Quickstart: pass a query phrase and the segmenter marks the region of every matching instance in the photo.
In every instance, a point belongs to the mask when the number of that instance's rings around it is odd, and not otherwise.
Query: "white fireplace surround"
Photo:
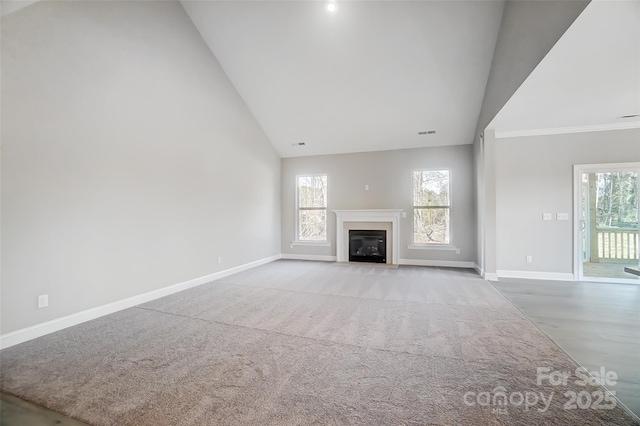
[[[345,249],[345,238],[348,238],[348,229],[345,236],[345,222],[368,222],[391,223],[391,264],[395,265],[399,265],[399,226],[402,209],[367,209],[365,210],[333,210],[337,218],[336,229],[337,233],[336,238],[336,253],[338,262],[347,262],[349,259],[348,253]]]

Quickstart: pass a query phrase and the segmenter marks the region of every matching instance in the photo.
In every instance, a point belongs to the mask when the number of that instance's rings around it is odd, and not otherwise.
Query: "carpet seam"
[[[404,300],[387,300],[369,297],[365,297],[335,294],[315,293],[303,291],[292,290],[269,287],[257,286],[251,285],[251,286],[218,281],[213,281],[202,285],[211,284],[220,284],[244,288],[255,288],[265,290],[271,290],[292,293],[297,293],[318,296],[325,296],[342,298],[366,300],[374,300],[394,302],[395,301],[399,302],[423,305],[431,305],[452,306],[444,303],[435,302],[435,303]],[[475,307],[484,307],[482,306],[472,306]],[[481,279],[480,281],[486,281]]]
[[[268,334],[274,334],[287,337],[292,337],[328,344],[345,347],[352,347],[365,350],[379,351],[396,354],[407,354],[407,355],[430,358],[429,357],[461,360],[468,363],[468,359],[457,357],[448,357],[433,355],[416,354],[405,351],[396,351],[387,349],[367,347],[358,345],[319,339],[310,337],[302,336],[275,331],[251,327],[242,325],[226,323],[221,321],[205,319],[177,313],[169,312],[147,307],[137,306],[135,308],[146,310],[163,314],[181,317],[211,323],[257,331]]]

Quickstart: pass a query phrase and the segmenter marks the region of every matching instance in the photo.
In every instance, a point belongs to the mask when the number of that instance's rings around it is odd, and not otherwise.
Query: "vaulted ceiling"
[[[489,127],[495,129],[497,135],[542,134],[627,128],[640,128],[640,1],[592,1],[533,71],[493,120]],[[623,118],[623,116],[635,114],[639,116]]]
[[[472,143],[502,18],[503,1],[339,1],[334,15],[326,11],[326,3],[313,1],[195,2],[184,0],[183,5],[232,82],[282,157]],[[640,113],[640,2],[595,0],[591,2],[496,116],[489,126],[504,135],[546,133],[640,127],[640,117],[619,118],[624,115]],[[436,134],[418,135],[433,129]]]
[[[469,144],[473,142],[505,4],[503,0],[481,1],[338,1],[336,13],[328,13],[325,1],[200,1],[182,0],[182,4],[231,81],[282,157],[448,145]],[[640,114],[640,2],[636,0],[594,0],[585,9],[488,125],[502,135],[534,134],[640,127],[640,117],[620,118],[625,115]],[[2,16],[33,4],[36,0],[2,1]],[[418,134],[435,130],[435,134]]]
[[[222,2],[182,1],[184,7],[230,79],[282,157],[472,143],[501,20],[503,3],[498,1],[338,2],[336,13],[328,13],[325,2],[310,1]],[[418,132],[435,130],[435,134],[419,135]]]

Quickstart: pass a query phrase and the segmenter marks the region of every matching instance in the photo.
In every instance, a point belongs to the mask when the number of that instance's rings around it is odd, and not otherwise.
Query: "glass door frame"
[[[614,163],[574,165],[574,206],[573,223],[574,245],[573,256],[574,262],[573,273],[575,281],[609,282],[616,283],[627,283],[640,285],[640,280],[635,279],[630,275],[630,279],[595,277],[585,277],[583,274],[583,253],[581,227],[582,198],[581,194],[582,190],[582,174],[587,173],[626,172],[634,172],[638,173],[638,177],[639,195],[640,193],[640,162],[630,162],[628,163]],[[640,196],[638,209],[640,209]]]

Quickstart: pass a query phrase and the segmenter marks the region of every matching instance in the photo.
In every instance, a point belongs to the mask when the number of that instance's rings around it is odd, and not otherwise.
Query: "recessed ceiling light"
[[[618,117],[621,118],[631,118],[640,117],[640,114],[627,114],[629,115],[625,115]]]
[[[334,13],[336,12],[337,8],[335,2],[329,2],[326,7],[329,12]]]

